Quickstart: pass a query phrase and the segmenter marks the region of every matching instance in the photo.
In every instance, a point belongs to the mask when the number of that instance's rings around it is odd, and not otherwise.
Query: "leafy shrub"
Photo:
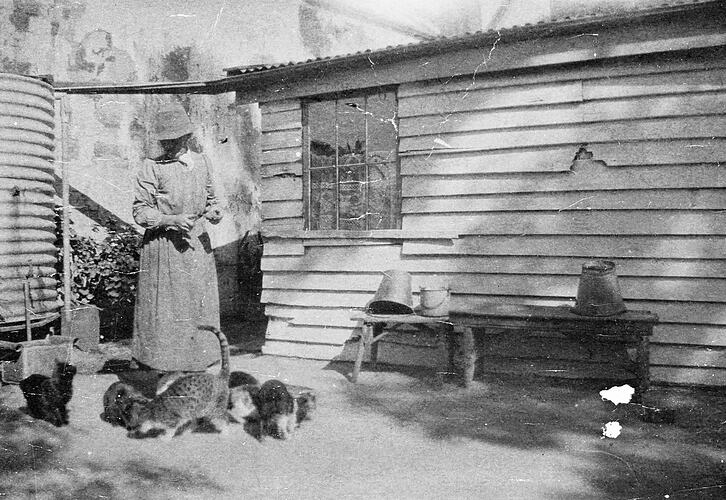
[[[73,228],[69,228],[71,252],[71,303],[96,305],[101,311],[101,320],[102,338],[115,338],[128,337],[131,332],[139,266],[139,249],[141,237],[133,228],[125,226],[107,228],[108,235],[103,240],[78,235]],[[62,245],[57,269],[59,276],[59,295],[63,298],[63,258]],[[58,241],[62,242],[61,208],[57,207],[56,211],[57,233]]]

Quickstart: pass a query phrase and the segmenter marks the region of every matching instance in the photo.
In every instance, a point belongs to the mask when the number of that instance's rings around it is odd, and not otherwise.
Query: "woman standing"
[[[207,332],[198,330],[197,325],[211,325],[219,327],[219,304],[216,267],[208,235],[205,230],[205,220],[215,224],[222,219],[212,187],[210,169],[206,156],[190,151],[187,145],[193,131],[191,122],[181,104],[165,106],[156,116],[153,132],[164,152],[159,158],[145,160],[137,175],[133,211],[134,220],[145,229],[140,256],[140,267],[135,311],[132,355],[140,366],[163,371],[201,371],[220,358],[218,341]]]

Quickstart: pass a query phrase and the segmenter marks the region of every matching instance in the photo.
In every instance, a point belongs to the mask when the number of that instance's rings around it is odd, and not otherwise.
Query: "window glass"
[[[312,102],[306,104],[308,160],[305,165],[305,174],[308,181],[307,203],[308,229],[364,230],[397,228],[399,223],[399,171],[397,157],[398,138],[396,97],[394,92],[376,92],[371,94]]]
[[[310,152],[310,167],[313,168],[336,165],[336,126],[335,119],[336,111],[335,109],[336,105],[335,101],[324,101],[309,103],[309,130]]]
[[[366,178],[365,165],[358,164],[356,165],[341,165],[339,176],[339,188],[340,220],[339,229],[350,230],[366,230],[366,224]]]
[[[365,160],[366,124],[365,105],[365,98],[352,98],[338,101],[338,143],[339,163],[342,165],[363,164]]]
[[[396,111],[396,105],[394,93],[383,93],[381,94],[375,94],[367,97],[368,140],[367,155],[367,162],[379,162],[394,161],[397,148]]]
[[[309,215],[310,220],[309,228],[318,230],[327,229],[336,229],[337,213],[336,174],[336,167],[332,167],[310,170],[310,204]]]
[[[368,214],[368,229],[385,229],[395,227],[394,201],[397,199],[396,194],[397,189],[396,174],[396,165],[392,163],[377,163],[368,165]]]

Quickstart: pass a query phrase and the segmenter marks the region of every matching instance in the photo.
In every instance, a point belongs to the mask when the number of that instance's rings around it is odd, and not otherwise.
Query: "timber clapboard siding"
[[[303,201],[302,178],[302,155],[301,151],[302,137],[301,104],[298,99],[267,104],[262,106],[261,177],[262,205],[262,216],[266,226],[285,229],[303,229],[302,205]]]
[[[263,151],[263,223],[270,233],[263,259],[263,300],[270,321],[264,353],[327,359],[351,359],[349,340],[359,329],[350,312],[364,307],[376,291],[385,269],[402,268],[412,273],[414,294],[423,284],[445,281],[452,287],[452,308],[473,308],[484,302],[556,305],[573,304],[583,262],[596,258],[613,259],[627,308],[651,310],[661,318],[651,343],[651,375],[658,382],[717,385],[726,384],[726,54],[722,47],[669,54],[653,49],[653,54],[499,72],[480,72],[453,77],[400,82],[397,92],[403,230],[378,238],[353,233],[347,238],[303,233],[302,114],[299,98],[262,103]],[[543,372],[562,361],[572,364],[572,373],[610,364],[608,354],[574,343],[565,349],[548,334],[522,339],[509,334],[487,337],[479,348],[491,369],[528,370],[536,360]],[[412,334],[390,337],[379,354],[384,361],[442,366],[447,356],[441,339]]]

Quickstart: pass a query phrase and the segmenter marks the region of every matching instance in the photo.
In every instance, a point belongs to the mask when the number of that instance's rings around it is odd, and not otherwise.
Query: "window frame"
[[[399,149],[400,149],[398,104],[398,86],[381,86],[312,96],[301,99],[302,151],[303,215],[303,226],[305,231],[311,233],[328,233],[332,231],[338,234],[357,234],[384,231],[400,230],[402,225],[402,187],[401,170]],[[311,223],[311,198],[312,194],[310,160],[311,162],[309,123],[309,104],[313,103],[363,97],[382,93],[391,93],[394,98],[394,114],[395,120],[394,127],[396,131],[395,144],[395,160],[391,162],[395,172],[395,180],[394,193],[391,197],[391,216],[396,222],[387,228],[367,229],[368,217],[366,217],[366,230],[353,230],[336,228],[330,229],[310,229]],[[338,196],[336,203],[336,226],[340,226],[340,207],[339,196],[340,184],[337,171],[340,167],[336,162],[336,192]],[[368,163],[365,162],[366,180],[368,179]],[[368,141],[368,127],[366,121],[366,144]],[[366,194],[366,209],[368,209],[368,198]]]

